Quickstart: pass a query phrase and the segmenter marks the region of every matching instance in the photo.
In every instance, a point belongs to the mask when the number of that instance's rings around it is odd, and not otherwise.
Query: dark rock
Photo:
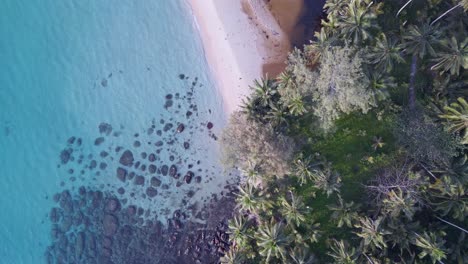
[[[92,160],[90,163],[89,168],[92,169],[96,168],[97,166],[97,161],[96,160]]]
[[[184,124],[179,124],[177,128],[176,132],[179,133],[183,132],[185,128]]]
[[[146,194],[151,198],[155,197],[157,194],[157,190],[152,187],[148,187],[146,190]]]
[[[184,145],[184,149],[189,149],[190,145],[189,142],[184,142],[183,147]]]
[[[166,100],[165,104],[164,105],[164,106],[166,109],[172,106],[173,106],[173,101],[171,100]]]
[[[104,78],[101,80],[101,86],[106,87],[107,87],[108,83],[108,80]]]
[[[127,175],[127,170],[124,169],[120,167],[118,168],[117,169],[117,175],[118,179],[122,181],[123,182],[125,182]]]
[[[164,125],[166,126],[163,127],[163,131],[166,132],[170,130],[173,126],[173,124],[172,123],[168,123]]]
[[[173,177],[177,174],[177,167],[175,165],[171,165],[169,169],[169,174],[172,178]]]
[[[164,142],[163,144],[163,141],[158,141],[154,144],[156,147],[160,147],[163,146]]]
[[[121,157],[120,158],[119,162],[123,165],[126,166],[132,166],[134,161],[133,153],[129,150],[125,150]]]
[[[139,175],[135,177],[134,182],[135,185],[144,185],[145,181],[145,178],[142,176]]]
[[[109,213],[113,213],[119,210],[120,210],[120,204],[118,200],[114,198],[108,198],[105,204],[105,211]]]
[[[71,137],[67,140],[67,144],[71,145],[74,144],[74,143],[76,139],[77,138],[73,136]]]
[[[101,162],[99,166],[101,170],[105,170],[107,168],[107,164],[105,162]]]
[[[187,111],[186,114],[186,118],[190,118],[188,117],[192,116],[193,113],[191,111]]]
[[[140,168],[140,170],[144,172],[146,169],[146,165],[144,164],[142,164]]]
[[[109,236],[113,236],[117,231],[119,226],[119,222],[116,216],[115,216],[111,214],[105,214],[103,220],[103,229],[104,235]]]
[[[104,137],[98,137],[100,138],[96,138],[94,144],[94,145],[98,146],[102,144],[105,140]]]
[[[142,152],[140,156],[141,156],[142,159],[146,159],[147,155],[147,153],[146,152]]]
[[[117,192],[121,195],[123,195],[125,193],[125,189],[123,187],[119,187],[121,188],[118,188]]]
[[[141,146],[141,142],[139,141],[134,141],[133,146],[136,147],[140,147]]]
[[[195,176],[195,181],[196,183],[200,183],[202,179],[201,176],[197,176],[196,178]]]
[[[163,176],[165,176],[169,173],[168,172],[169,169],[167,165],[163,165],[161,168],[161,172]]]
[[[150,164],[148,167],[148,169],[149,173],[154,174],[156,172],[157,168],[154,164]]]
[[[210,129],[214,128],[213,127],[213,123],[212,122],[208,122],[207,124],[207,128]]]
[[[151,186],[155,187],[159,187],[161,185],[161,181],[157,178],[156,177],[152,177],[150,181],[151,182]]]
[[[141,163],[139,162],[141,161],[137,161],[134,166],[137,170],[138,169]]]
[[[100,157],[104,158],[108,156],[109,154],[109,153],[105,151],[101,151],[100,153]]]
[[[62,164],[65,164],[69,162],[70,161],[71,155],[73,151],[73,149],[69,148],[62,150],[60,154],[60,159]]]
[[[149,154],[148,159],[150,162],[154,162],[156,159],[156,155],[154,153],[150,153],[152,154]]]
[[[192,177],[193,179],[194,173],[190,171],[184,176],[184,180],[187,184],[191,183]]]
[[[101,134],[110,135],[112,131],[112,126],[110,124],[106,123],[105,123],[104,122],[99,125],[99,133]]]

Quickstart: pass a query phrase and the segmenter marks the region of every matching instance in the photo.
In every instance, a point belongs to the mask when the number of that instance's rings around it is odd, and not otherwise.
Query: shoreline
[[[292,49],[291,40],[292,32],[286,32],[283,28],[291,31],[300,16],[301,10],[298,6],[302,7],[303,1],[293,1],[298,3],[291,5],[295,11],[290,15],[274,13],[274,8],[262,0],[186,0],[190,7],[203,44],[204,54],[218,90],[223,98],[223,107],[227,117],[239,107],[244,97],[250,94],[250,87],[255,79],[259,79],[265,76],[275,77],[284,70],[288,52]]]

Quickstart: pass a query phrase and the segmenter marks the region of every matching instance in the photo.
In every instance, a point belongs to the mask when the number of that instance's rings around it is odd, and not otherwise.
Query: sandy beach
[[[295,26],[301,14],[303,0],[290,1],[286,7],[284,1],[246,0],[187,0],[190,4],[200,32],[204,47],[205,55],[219,90],[223,98],[226,114],[232,113],[242,101],[243,97],[249,94],[249,87],[254,79],[258,79],[266,75],[273,77],[284,70],[287,54],[291,49],[291,41],[294,37]]]

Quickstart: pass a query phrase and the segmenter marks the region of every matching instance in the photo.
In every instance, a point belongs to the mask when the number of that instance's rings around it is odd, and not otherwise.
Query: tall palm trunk
[[[415,88],[414,86],[415,84],[415,80],[417,69],[418,58],[417,54],[413,54],[412,59],[410,76],[409,91],[409,96],[408,100],[409,108],[412,112],[415,108],[415,104],[416,100]]]

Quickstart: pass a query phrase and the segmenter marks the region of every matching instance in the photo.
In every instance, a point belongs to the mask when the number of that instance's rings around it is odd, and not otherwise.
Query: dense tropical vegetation
[[[327,0],[324,9],[325,15],[312,43],[291,52],[286,70],[278,78],[255,81],[252,95],[245,100],[241,111],[233,115],[222,139],[227,164],[241,169],[243,178],[237,200],[237,215],[229,224],[231,244],[230,253],[221,259],[224,263],[468,263],[468,151],[466,147],[468,143],[468,35],[468,2],[464,0]]]

